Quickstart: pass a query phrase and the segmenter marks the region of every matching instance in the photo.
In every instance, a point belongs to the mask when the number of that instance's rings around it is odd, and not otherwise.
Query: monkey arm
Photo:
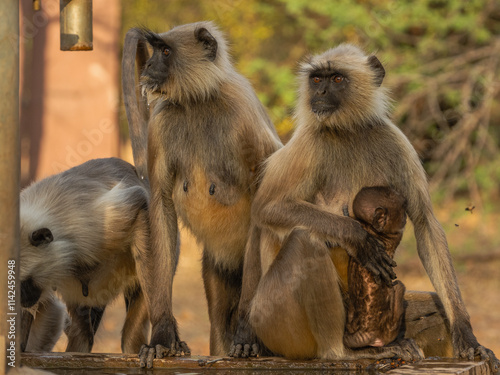
[[[148,304],[148,308],[152,329],[150,344],[142,346],[139,354],[141,367],[152,367],[154,358],[179,355],[183,353],[190,354],[189,349],[185,343],[179,340],[177,325],[172,309],[172,286],[178,255],[177,241],[178,235],[177,217],[172,197],[174,178],[173,171],[168,169],[166,161],[162,158],[150,158],[148,163],[151,189],[150,215],[151,255],[138,260],[138,275],[143,286]],[[154,143],[150,148],[150,153],[156,156]]]
[[[414,226],[418,254],[443,305],[450,323],[454,353],[456,357],[473,360],[475,355],[480,355],[483,360],[488,360],[494,372],[500,369],[500,362],[492,351],[480,345],[473,333],[468,314],[460,292],[445,234],[443,229],[433,214],[430,198],[426,188],[417,189],[415,195],[420,200],[409,201],[408,214]],[[425,185],[416,183],[416,187]]]
[[[382,243],[365,231],[359,223],[351,218],[334,214],[324,210],[320,207],[307,201],[286,199],[271,201],[267,203],[256,200],[252,208],[252,216],[256,223],[264,227],[268,227],[277,232],[289,231],[294,228],[304,228],[339,244],[354,258],[371,272],[377,282],[381,279],[389,285],[393,285],[391,280],[397,277],[392,269],[396,264],[388,255]]]

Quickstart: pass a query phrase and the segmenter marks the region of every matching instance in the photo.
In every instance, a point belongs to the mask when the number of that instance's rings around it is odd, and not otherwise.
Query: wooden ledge
[[[487,363],[483,361],[474,362],[443,358],[437,359],[428,359],[421,361],[402,365],[394,369],[390,369],[395,365],[399,364],[388,361],[377,364],[370,360],[348,361],[323,361],[319,360],[301,361],[293,361],[275,357],[267,357],[247,359],[236,359],[224,357],[191,356],[160,359],[154,359],[154,369],[161,369],[196,370],[200,373],[207,372],[213,372],[213,369],[223,370],[246,371],[264,370],[269,372],[286,370],[291,371],[296,370],[312,372],[330,370],[338,370],[359,372],[366,369],[372,374],[377,372],[397,375],[422,374],[452,374],[475,375],[490,375],[491,372]],[[22,353],[22,365],[34,368],[57,371],[59,369],[120,369],[122,374],[130,373],[125,369],[135,369],[134,374],[139,367],[139,360],[137,355],[118,354],[84,353]]]

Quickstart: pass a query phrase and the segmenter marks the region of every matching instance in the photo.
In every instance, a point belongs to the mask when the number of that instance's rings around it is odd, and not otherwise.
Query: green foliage
[[[476,173],[472,172],[481,160],[495,158],[498,146],[498,131],[489,125],[500,121],[500,113],[493,108],[499,96],[500,4],[495,0],[428,0],[424,1],[360,0],[315,1],[307,0],[221,0],[205,1],[183,0],[123,0],[123,35],[129,27],[145,25],[159,31],[165,31],[175,25],[208,19],[215,21],[228,36],[234,60],[239,70],[250,79],[263,103],[267,108],[280,134],[284,136],[293,130],[292,117],[296,91],[295,73],[298,61],[310,53],[317,53],[345,42],[354,43],[377,54],[386,67],[387,77],[384,84],[392,89],[395,100],[395,120],[409,137],[439,185],[445,182],[458,188],[462,183],[452,180],[462,175],[489,189],[480,168]],[[457,154],[447,158],[457,143],[463,145]],[[485,132],[494,136],[493,141],[477,135]],[[473,189],[467,181],[464,190]]]

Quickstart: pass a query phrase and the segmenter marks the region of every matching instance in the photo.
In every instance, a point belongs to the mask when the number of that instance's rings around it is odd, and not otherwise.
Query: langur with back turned
[[[144,270],[143,284],[148,301],[152,327],[152,339],[140,352],[141,366],[152,367],[154,358],[184,354],[189,354],[189,347],[180,340],[175,319],[172,312],[172,284],[177,261],[178,233],[178,221],[192,232],[203,248],[202,269],[211,325],[210,338],[210,355],[225,355],[229,350],[238,318],[237,309],[240,295],[244,251],[250,222],[250,206],[257,187],[257,177],[264,159],[282,145],[271,122],[248,81],[236,71],[230,61],[224,36],[212,22],[200,22],[176,27],[166,33],[158,34],[146,29],[132,29],[127,33],[123,61],[123,87],[131,134],[136,134],[134,156],[137,165],[142,165],[151,187],[151,203],[150,216],[152,243],[150,258],[152,265]],[[139,63],[140,80],[143,96],[137,100],[134,84],[136,55]],[[143,131],[145,125],[148,131],[147,142]],[[147,56],[146,43],[153,52]]]
[[[365,186],[388,186],[400,194],[407,202],[406,213],[413,224],[419,256],[444,306],[449,321],[455,357],[473,359],[476,354],[489,361],[494,369],[499,364],[492,352],[479,344],[473,334],[468,314],[462,300],[443,229],[434,216],[425,173],[417,154],[406,137],[390,120],[387,94],[381,86],[386,71],[375,55],[368,56],[356,47],[345,44],[308,59],[301,66],[299,78],[300,87],[296,113],[297,129],[289,143],[269,158],[252,209],[252,219],[261,235],[246,255],[248,265],[261,264],[248,272],[261,275],[247,278],[258,282],[244,285],[242,300],[248,301],[249,321],[265,345],[274,352],[293,357],[315,357],[337,359],[371,354],[364,349],[354,352],[343,345],[345,314],[337,269],[329,259],[330,251],[324,243],[337,244],[359,263],[370,271],[375,278],[390,284],[395,275],[392,268],[395,264],[379,241],[363,229],[360,223],[343,213],[352,211],[353,198]],[[399,356],[399,346],[366,349],[377,355],[392,350]],[[413,356],[419,357],[419,349],[413,347]],[[290,277],[289,272],[295,272],[299,277]],[[280,295],[276,300],[268,297],[275,294]]]

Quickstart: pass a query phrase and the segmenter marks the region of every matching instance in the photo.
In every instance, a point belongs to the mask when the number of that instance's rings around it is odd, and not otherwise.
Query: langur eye
[[[340,75],[336,75],[332,77],[332,81],[336,83],[339,83],[343,81],[344,79],[344,77]]]
[[[313,82],[315,83],[319,83],[321,82],[321,78],[319,77],[313,77]]]
[[[170,52],[170,49],[168,48],[164,48],[162,52],[165,56],[169,56]]]

